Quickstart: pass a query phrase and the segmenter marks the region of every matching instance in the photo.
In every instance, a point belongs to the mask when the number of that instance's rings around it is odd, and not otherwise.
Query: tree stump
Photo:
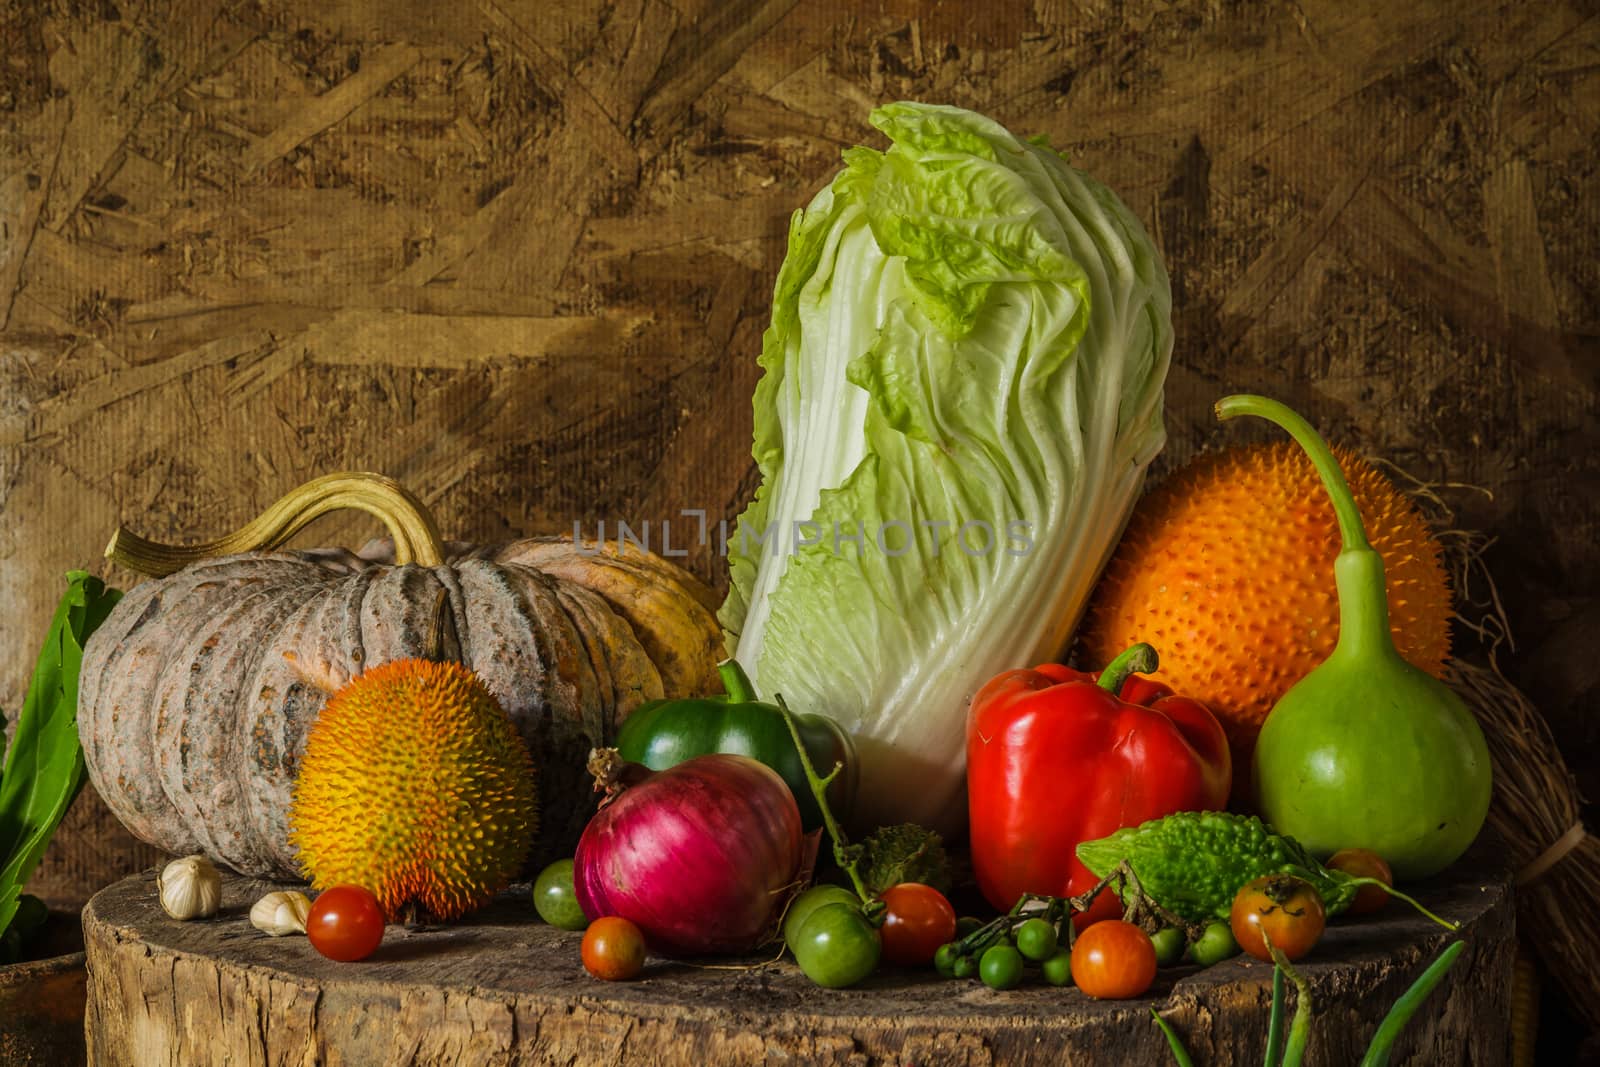
[[[857,988],[835,992],[815,987],[787,960],[717,961],[715,968],[653,958],[640,981],[608,984],[588,978],[579,961],[579,936],[540,923],[523,888],[459,925],[416,930],[392,925],[376,955],[354,965],[325,961],[302,936],[271,938],[249,926],[247,910],[273,883],[225,876],[222,913],[213,920],[178,923],[161,912],[151,871],[97,893],[83,913],[90,975],[87,1029],[91,1064],[168,1065],[408,1064],[627,1065],[714,1067],[737,1064],[876,1065],[1159,1065],[1173,1062],[1149,1011],[1154,1006],[1184,1039],[1201,1067],[1261,1064],[1270,1003],[1271,967],[1244,957],[1206,969],[1187,966],[1163,970],[1146,998],[1104,1003],[1034,982],[1011,992],[994,992],[973,981],[945,981],[928,972],[882,971]],[[1469,948],[1413,1020],[1396,1049],[1393,1064],[1495,1066],[1507,1063],[1514,918],[1505,880],[1466,870],[1418,889],[1425,903],[1460,926]],[[1389,1006],[1455,936],[1393,901],[1377,918],[1336,920],[1303,968],[1316,1006],[1308,1064],[1354,1065]]]

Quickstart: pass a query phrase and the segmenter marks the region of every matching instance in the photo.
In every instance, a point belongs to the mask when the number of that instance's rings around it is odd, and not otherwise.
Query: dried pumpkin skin
[[[182,567],[131,589],[86,647],[80,684],[79,729],[92,782],[113,812],[138,837],[174,854],[203,853],[245,874],[296,878],[300,871],[287,833],[291,790],[308,731],[329,693],[372,665],[427,655],[442,593],[459,645],[455,657],[477,674],[509,714],[538,766],[540,829],[529,864],[569,854],[595,801],[583,764],[590,747],[610,743],[622,718],[645,700],[713,691],[722,639],[701,584],[669,563],[637,551],[540,539],[499,546],[443,545],[416,499],[380,476],[341,474],[319,479],[290,494],[248,529],[256,544],[279,544],[316,515],[340,506],[358,506],[385,519],[394,540],[360,552],[251,550],[205,559],[206,551],[249,543],[227,539],[191,550],[171,549],[120,534],[107,555],[152,571]],[[533,560],[559,561],[548,574]]]

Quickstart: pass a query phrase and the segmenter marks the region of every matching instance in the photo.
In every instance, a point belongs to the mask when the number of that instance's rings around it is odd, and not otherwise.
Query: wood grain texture
[[[1131,1002],[1092,1001],[1076,990],[1034,985],[998,994],[974,981],[941,981],[928,973],[883,971],[850,990],[824,990],[810,983],[792,963],[748,958],[714,970],[653,958],[638,982],[607,984],[588,978],[578,961],[580,937],[539,923],[524,891],[457,925],[418,931],[392,925],[376,954],[357,966],[324,961],[302,937],[268,938],[248,925],[249,905],[275,885],[231,877],[224,881],[223,911],[211,922],[176,923],[163,915],[149,873],[128,878],[95,895],[84,913],[90,980],[87,1029],[92,1065],[445,1064],[696,1067],[775,1062],[866,1067],[913,1064],[953,1067],[1167,1063],[1171,1054],[1148,1014],[1154,1006],[1184,1038],[1199,1063],[1227,1067],[1263,1061],[1272,969],[1245,956],[1202,971],[1191,965],[1162,972],[1148,996]],[[1499,1067],[1509,1061],[1508,994],[1514,951],[1512,908],[1504,881],[1463,871],[1424,890],[1429,905],[1462,924],[1469,947],[1402,1036],[1391,1062],[1419,1067]],[[1315,1005],[1309,1067],[1354,1064],[1388,1006],[1451,939],[1441,928],[1392,908],[1373,922],[1335,925],[1304,967]]]
[[[736,513],[753,489],[749,395],[788,217],[835,172],[843,146],[881,142],[865,120],[872,105],[905,96],[977,107],[1025,134],[1042,133],[1124,197],[1157,239],[1174,277],[1178,342],[1168,393],[1169,448],[1157,472],[1247,430],[1216,428],[1209,404],[1233,388],[1271,388],[1334,436],[1431,480],[1483,486],[1448,493],[1462,527],[1482,530],[1519,640],[1501,661],[1548,712],[1588,794],[1600,795],[1597,622],[1596,382],[1600,375],[1599,21],[1586,0],[1248,3],[868,2],[495,0],[466,4],[364,0],[0,0],[0,418],[0,707],[16,708],[64,569],[92,564],[119,520],[168,540],[199,539],[236,526],[290,486],[334,469],[373,468],[403,480],[436,509],[446,535],[479,541],[705,511],[710,524]],[[34,884],[64,902],[150,861],[85,794]],[[361,543],[371,529],[338,519],[308,533],[304,543]],[[684,562],[715,587],[726,579],[712,546],[695,542]]]

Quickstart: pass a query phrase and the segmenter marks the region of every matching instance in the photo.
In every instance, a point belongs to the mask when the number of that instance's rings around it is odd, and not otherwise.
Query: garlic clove
[[[221,877],[214,865],[205,856],[195,855],[173,861],[166,865],[157,880],[158,895],[163,908],[170,917],[182,921],[213,916],[220,909],[221,889]]]
[[[311,903],[306,894],[296,891],[275,891],[266,894],[253,905],[250,914],[250,921],[254,927],[274,937],[306,932],[306,923]]]

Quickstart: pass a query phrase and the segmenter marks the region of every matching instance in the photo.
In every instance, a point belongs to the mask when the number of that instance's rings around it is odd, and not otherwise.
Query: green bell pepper
[[[820,828],[824,821],[810,788],[789,730],[778,706],[758,701],[746,673],[731,658],[718,666],[727,696],[651,701],[632,712],[623,723],[615,744],[623,758],[660,771],[693,757],[715,753],[738,754],[754,758],[776,771],[788,784],[796,800],[805,832]],[[858,770],[854,745],[850,735],[831,718],[816,714],[793,715],[808,754],[819,774],[826,775],[837,763],[844,766],[827,790],[829,804],[840,818],[847,818],[856,790]]]

